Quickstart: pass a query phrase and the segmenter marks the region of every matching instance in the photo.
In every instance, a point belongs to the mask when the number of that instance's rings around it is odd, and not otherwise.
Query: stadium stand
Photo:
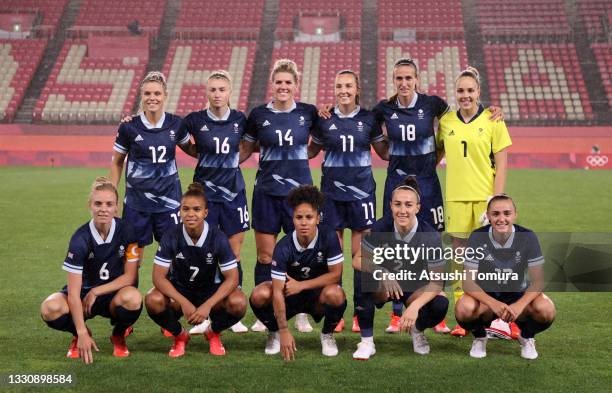
[[[611,28],[612,26],[612,5],[609,0],[580,0],[578,6],[579,14],[583,20],[588,34],[591,39],[600,38],[608,38],[612,32]]]
[[[34,13],[36,16],[35,25],[39,36],[50,37],[55,33],[59,20],[63,12],[68,0],[2,0],[0,3],[0,13],[20,14],[21,13]]]
[[[600,72],[603,85],[605,89],[610,109],[612,109],[612,43],[593,43],[591,46],[595,56]]]
[[[421,1],[411,0],[378,0],[378,14],[379,38],[384,39],[391,39],[398,30],[414,30],[417,38],[423,37],[427,38],[434,35],[440,38],[445,38],[446,33],[461,33],[463,30],[463,19],[461,11],[461,0],[442,0],[425,4]]]
[[[183,115],[202,108],[205,101],[205,90],[206,81],[211,71],[218,69],[226,69],[232,74],[233,82],[231,104],[241,110],[245,110],[247,106],[247,101],[253,69],[256,45],[255,41],[230,41],[226,40],[208,41],[172,40],[163,70],[168,79],[168,96],[167,111]]]
[[[138,84],[144,75],[145,64],[140,62],[138,58],[127,57],[122,59],[114,58],[91,58],[87,56],[87,42],[82,40],[66,40],[58,59],[35,107],[33,116],[36,121],[40,120],[48,122],[80,122],[84,123],[95,122],[115,122],[119,120],[122,113],[130,113],[136,97]]]
[[[340,18],[340,27],[343,32],[342,39],[359,39],[361,31],[361,19],[362,9],[361,2],[356,2],[349,0],[338,0],[333,2],[322,0],[305,1],[299,0],[279,0],[279,14],[276,33],[278,39],[289,40],[293,39],[294,29],[298,24],[298,19],[300,15],[338,15]]]
[[[294,60],[302,73],[299,92],[300,100],[304,102],[318,105],[335,103],[334,90],[334,84],[336,73],[343,69],[351,69],[359,73],[360,65],[360,45],[358,41],[336,43],[303,43],[283,42],[274,49],[271,65],[272,67],[275,60],[281,58],[288,58]],[[269,91],[268,98],[273,94]]]
[[[491,101],[502,106],[509,120],[587,120],[593,117],[592,111],[574,44],[564,43],[552,43],[550,44],[490,44],[484,46],[486,66],[488,71]]]
[[[222,8],[217,2],[196,0],[182,0],[180,12],[176,22],[175,36],[185,39],[204,38],[225,39],[229,38],[236,39],[245,39],[258,37],[263,16],[264,0],[224,0]]]
[[[399,58],[406,57],[414,59],[419,68],[420,91],[430,95],[438,95],[454,106],[455,101],[454,81],[459,72],[467,66],[467,52],[464,40],[446,40],[444,41],[436,41],[413,43],[395,43],[384,41],[379,41],[378,68],[378,95],[379,99],[393,95],[395,90],[392,79],[392,73],[394,64]]]
[[[543,36],[549,38],[555,36],[566,36],[571,32],[565,7],[564,0],[542,0],[538,1],[528,0],[516,0],[509,2],[500,2],[496,0],[479,0],[477,5],[480,27],[485,38],[493,36]]]
[[[163,15],[166,0],[106,0],[102,1],[94,0],[85,0],[82,4],[74,26],[71,30],[77,32],[81,36],[101,32],[105,34],[128,35],[129,33],[127,26],[135,21],[138,21],[138,26],[142,33],[155,37],[158,33]]]
[[[23,100],[24,94],[42,57],[42,54],[47,42],[45,39],[39,40],[0,40],[0,68],[3,72],[0,75],[0,120],[12,121],[19,106]]]

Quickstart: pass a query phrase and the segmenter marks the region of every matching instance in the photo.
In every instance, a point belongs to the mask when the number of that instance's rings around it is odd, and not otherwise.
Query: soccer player
[[[457,111],[449,112],[441,119],[437,139],[437,145],[440,152],[440,159],[444,154],[446,158],[446,215],[447,231],[451,234],[454,248],[465,247],[467,238],[471,232],[485,223],[487,202],[491,195],[502,193],[504,189],[507,171],[507,148],[512,144],[505,122],[492,120],[490,109],[486,109],[479,103],[480,91],[480,80],[476,69],[469,67],[461,73],[456,80]],[[461,282],[453,283],[456,299],[460,296]],[[462,336],[467,333],[459,327],[450,334]]]
[[[355,255],[360,245],[363,231],[369,229],[375,220],[376,204],[376,187],[371,168],[371,145],[382,159],[387,159],[387,145],[379,125],[372,112],[363,109],[359,106],[360,88],[358,75],[352,70],[343,70],[338,73],[335,80],[336,105],[329,118],[320,120],[309,145],[309,159],[317,155],[321,149],[326,150],[322,166],[321,190],[326,197],[322,212],[322,225],[326,225],[336,230],[342,248],[344,228],[349,228],[351,232],[351,255]],[[356,314],[353,318],[353,331],[359,332]],[[342,332],[345,321],[341,320],[335,332]],[[354,280],[355,288],[360,284],[359,280]],[[360,292],[355,290],[354,295]]]
[[[252,223],[255,233],[257,260],[255,268],[255,285],[271,280],[271,262],[276,239],[282,228],[286,234],[293,231],[292,211],[286,200],[286,196],[294,188],[304,184],[313,184],[308,162],[307,146],[309,138],[318,118],[315,106],[295,101],[294,97],[299,87],[299,76],[296,63],[287,59],[281,59],[275,62],[270,79],[274,96],[271,102],[253,109],[247,120],[247,131],[244,137],[243,151],[245,160],[258,144],[260,153],[259,164],[253,195],[252,208]],[[300,332],[313,331],[305,314],[296,317],[296,326]],[[263,326],[257,321],[252,330],[261,331]]]
[[[193,180],[203,185],[208,203],[208,213],[206,220],[210,226],[217,227],[225,233],[238,263],[240,275],[239,285],[242,286],[242,270],[240,266],[240,254],[246,231],[250,229],[244,179],[239,166],[240,143],[246,127],[246,116],[241,112],[230,108],[231,76],[226,70],[212,71],[207,81],[208,108],[200,111],[194,112],[185,117],[183,124],[184,128],[194,139],[198,154],[198,161]],[[237,333],[247,332],[249,328],[238,322],[230,329]]]
[[[424,333],[424,329],[434,327],[444,319],[448,308],[448,299],[440,294],[443,287],[443,281],[432,280],[411,286],[412,291],[404,291],[397,280],[386,280],[382,291],[370,292],[363,291],[357,313],[361,330],[361,340],[352,356],[357,360],[367,360],[376,353],[373,337],[375,306],[379,308],[389,301],[398,300],[406,307],[400,319],[400,330],[411,333],[414,353],[425,355],[431,351]],[[391,221],[383,217],[374,224],[371,230],[372,234],[387,233],[393,234],[393,241],[401,245],[405,244],[409,247],[426,247],[437,250],[442,250],[441,238],[436,229],[426,222],[418,219],[418,213],[421,207],[419,186],[414,176],[410,176],[391,193]],[[444,271],[445,262],[442,255],[426,254],[411,262],[417,269],[440,273]],[[375,248],[380,247],[372,238],[366,238],[363,243],[364,259],[371,260]],[[360,249],[354,259],[354,266],[364,274],[371,273],[372,264],[364,264],[362,260],[362,252]],[[385,244],[391,239],[384,236]],[[387,246],[393,248],[393,243]]]
[[[124,335],[126,330],[138,319],[142,309],[142,296],[134,286],[137,275],[138,245],[132,230],[123,220],[113,217],[117,214],[118,204],[118,192],[110,180],[104,177],[98,177],[93,184],[88,203],[92,218],[89,222],[83,225],[75,232],[70,241],[66,258],[63,264],[63,269],[68,272],[68,283],[62,290],[51,295],[44,300],[41,306],[41,316],[48,326],[54,329],[71,333],[73,337],[66,357],[73,358],[81,358],[86,364],[93,363],[93,350],[99,350],[84,320],[99,316],[109,318],[114,327],[110,339],[113,345],[113,355],[117,357],[128,357],[129,353]]]
[[[474,339],[469,355],[477,359],[486,357],[487,336],[485,330],[496,317],[508,322],[516,321],[521,330],[518,340],[521,346],[521,356],[526,359],[536,359],[538,355],[535,346],[534,336],[550,327],[555,317],[555,307],[551,299],[542,293],[544,272],[543,267],[544,259],[537,236],[530,230],[515,224],[517,216],[516,206],[511,198],[503,193],[492,196],[487,205],[486,215],[490,224],[482,227],[473,232],[468,241],[469,248],[476,250],[484,250],[479,254],[474,252],[474,257],[463,262],[466,274],[463,286],[465,293],[456,304],[455,313],[457,320],[462,327],[472,332]],[[472,272],[487,274],[504,272],[510,277],[515,274],[514,278],[497,280],[489,280],[473,279]]]
[[[154,236],[156,241],[160,241],[164,233],[179,224],[178,208],[180,204],[181,188],[175,159],[176,145],[195,158],[195,147],[191,143],[189,136],[182,128],[182,119],[172,114],[164,112],[164,103],[167,98],[165,77],[162,73],[154,71],[148,73],[140,84],[141,104],[141,113],[133,118],[126,117],[120,126],[116,137],[110,173],[110,179],[117,188],[127,155],[126,178],[126,191],[122,216],[135,230],[138,238],[140,261],[143,259],[144,246],[151,244]]]
[[[287,321],[298,313],[309,313],[317,323],[325,317],[320,337],[323,356],[337,356],[338,350],[333,334],[335,327],[341,319],[346,308],[345,294],[339,284],[342,274],[343,255],[336,233],[332,230],[323,226],[319,226],[320,214],[324,201],[324,195],[311,185],[303,185],[291,191],[287,199],[293,213],[294,230],[286,235],[279,241],[274,250],[271,274],[272,282],[263,282],[254,289],[249,300],[256,317],[266,325],[269,330],[265,353],[271,355],[281,352],[284,360],[288,361],[294,359],[296,348],[295,340],[289,330]]]
[[[238,268],[236,259],[225,234],[205,221],[208,213],[206,197],[202,185],[198,183],[192,183],[182,198],[180,208],[182,224],[166,233],[163,237],[156,255],[153,270],[153,287],[145,297],[145,304],[148,314],[155,322],[174,336],[174,342],[169,352],[170,357],[179,357],[184,355],[186,345],[190,339],[189,333],[183,329],[179,321],[181,314],[192,326],[204,323],[198,333],[204,334],[210,345],[210,353],[218,356],[226,354],[220,339],[220,332],[232,326],[244,316],[246,309],[246,297],[238,287]]]

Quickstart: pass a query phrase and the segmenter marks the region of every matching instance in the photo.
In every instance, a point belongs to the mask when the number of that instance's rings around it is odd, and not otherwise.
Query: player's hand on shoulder
[[[333,105],[329,104],[325,104],[318,108],[318,116],[324,119],[329,119],[331,116],[331,110],[333,107]]]
[[[136,115],[134,114],[125,114],[121,119],[121,123],[127,123],[131,122]]]
[[[504,119],[502,108],[497,106],[492,105],[487,108],[491,111],[491,115],[490,115],[489,119],[493,121],[503,121]]]
[[[280,339],[281,353],[283,360],[288,361],[295,360],[295,353],[297,349],[294,337],[288,329],[289,328],[280,329]]]

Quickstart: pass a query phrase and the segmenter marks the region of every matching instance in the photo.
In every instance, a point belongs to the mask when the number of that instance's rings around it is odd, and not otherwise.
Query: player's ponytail
[[[110,179],[104,176],[98,176],[94,181],[91,187],[89,198],[90,202],[95,191],[110,191],[115,194],[116,202],[118,201],[119,197],[117,189],[111,181]]]
[[[394,193],[399,190],[407,190],[411,191],[415,193],[417,197],[417,202],[420,203],[421,192],[415,175],[410,175],[405,178],[402,181],[392,192],[392,199]]]
[[[479,72],[475,67],[467,66],[466,69],[461,72],[457,78],[456,81],[463,77],[469,77],[475,80],[479,88],[480,88],[480,77]]]
[[[358,92],[355,97],[355,102],[358,106],[360,103],[360,83],[358,74],[354,71],[349,69],[345,69],[338,72],[336,76],[337,77],[341,75],[352,75],[354,78],[356,87]]]
[[[301,204],[305,203],[311,205],[317,212],[321,212],[325,199],[325,197],[323,193],[319,191],[317,187],[312,185],[302,185],[298,187],[291,190],[287,197],[287,201],[290,207],[294,209]]]
[[[299,79],[299,74],[297,65],[294,61],[285,58],[277,60],[274,64],[273,69],[270,75],[270,81],[273,82],[274,76],[278,73],[283,72],[290,73],[293,77],[296,84],[298,83]]]
[[[204,202],[204,206],[207,207],[207,199],[205,195],[204,187],[200,183],[194,182],[188,186],[188,190],[184,193],[182,198],[190,197],[201,198]]]

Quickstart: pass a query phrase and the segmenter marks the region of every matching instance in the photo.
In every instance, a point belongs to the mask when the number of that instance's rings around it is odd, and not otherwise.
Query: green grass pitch
[[[358,335],[348,332],[337,335],[340,352],[338,358],[324,358],[321,354],[317,327],[311,334],[296,334],[298,350],[296,362],[287,365],[279,358],[263,355],[264,335],[255,333],[240,335],[227,332],[222,336],[228,355],[219,359],[209,355],[207,343],[199,337],[190,341],[185,358],[171,360],[167,355],[171,342],[159,333],[159,329],[144,312],[135,326],[135,333],[127,340],[132,354],[128,359],[113,359],[108,321],[99,317],[89,322],[101,351],[95,355],[95,363],[88,366],[64,357],[71,337],[47,328],[39,316],[39,304],[49,294],[61,288],[67,280],[61,266],[70,236],[77,227],[89,219],[86,204],[89,187],[94,177],[108,173],[106,169],[85,169],[0,167],[1,197],[0,245],[1,277],[0,374],[31,373],[74,373],[76,382],[69,390],[90,392],[259,391],[318,392],[397,391],[554,391],[609,391],[612,381],[610,362],[612,319],[612,294],[549,293],[557,305],[558,317],[551,329],[537,337],[540,359],[530,362],[520,358],[520,346],[515,342],[490,341],[487,359],[478,360],[468,357],[471,339],[459,339],[427,333],[432,351],[429,356],[421,357],[413,353],[408,335],[386,335],[383,331],[387,324],[389,307],[377,313],[375,328],[377,354],[368,362],[353,361],[351,356],[359,339]],[[511,170],[506,190],[517,200],[520,223],[538,231],[612,232],[612,212],[609,193],[612,188],[612,171]],[[248,294],[252,288],[252,273],[255,251],[253,235],[250,231],[245,242],[242,259],[245,270],[245,289]],[[146,262],[141,270],[140,289],[146,292],[151,286],[151,266],[155,248],[150,245],[145,252]],[[343,280],[350,300],[352,279],[348,255]],[[376,170],[380,213],[384,170]],[[255,170],[244,170],[248,190],[252,190]],[[183,168],[181,175],[183,185],[187,185],[193,170]],[[248,325],[255,321],[250,309],[244,321]],[[352,314],[352,306],[349,300],[347,322]],[[2,386],[1,390],[17,390],[21,388]],[[450,306],[449,325],[454,322]],[[320,173],[314,170],[316,184]]]

